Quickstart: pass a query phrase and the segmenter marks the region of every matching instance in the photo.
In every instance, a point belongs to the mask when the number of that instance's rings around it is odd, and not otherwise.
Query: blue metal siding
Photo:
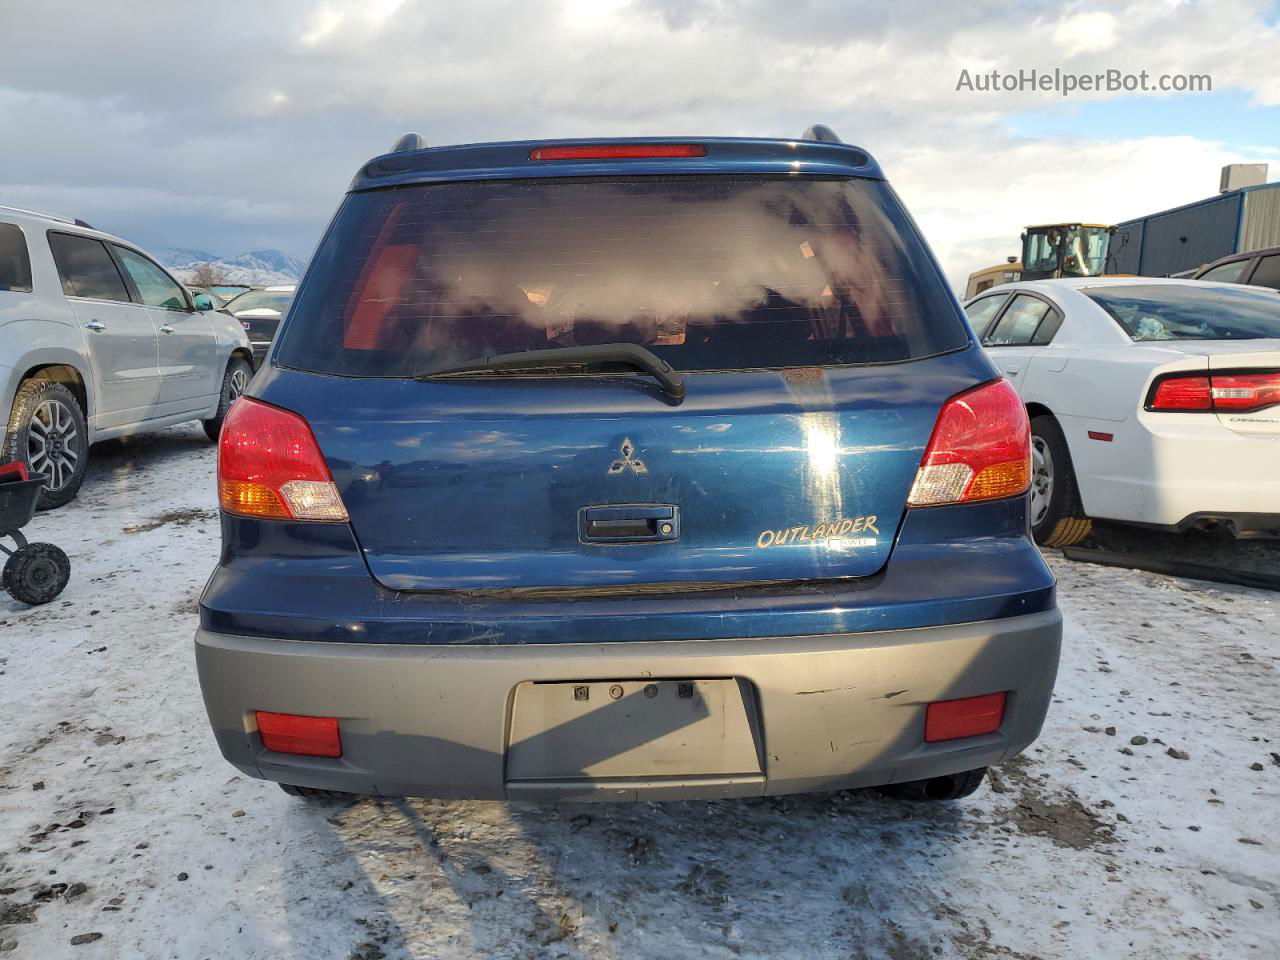
[[[1198,267],[1235,251],[1242,197],[1236,192],[1186,208],[1148,218],[1145,227],[1139,273],[1148,276],[1164,276]]]
[[[1110,254],[1106,272],[1120,274],[1139,274],[1139,269],[1145,220],[1138,220],[1118,225],[1110,243]]]
[[[1112,242],[1113,261],[1109,272],[1154,276],[1166,276],[1195,268],[1237,251],[1241,230],[1244,199],[1244,191],[1236,191],[1119,224]]]

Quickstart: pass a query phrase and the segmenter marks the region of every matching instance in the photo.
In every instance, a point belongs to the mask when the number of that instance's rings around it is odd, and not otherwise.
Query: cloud
[[[1279,32],[1265,0],[1182,3],[975,2],[963,5],[904,0],[891,4],[837,0],[475,0],[457,5],[414,0],[227,0],[218,4],[47,0],[5,12],[6,50],[0,72],[0,202],[31,196],[152,246],[183,245],[231,251],[278,244],[293,253],[309,251],[357,166],[407,130],[420,130],[431,143],[534,137],[651,134],[796,135],[812,122],[826,122],[879,157],[955,278],[1015,241],[1019,227],[1052,208],[1112,220],[1211,194],[1220,161],[1263,159],[1271,135],[1261,129],[1249,148],[1186,138],[1167,140],[1040,137],[1015,140],[1005,127],[1010,116],[1063,108],[1051,93],[980,94],[955,91],[960,70],[1066,69],[1094,73],[1114,68],[1213,75],[1214,90],[1241,89],[1258,105],[1280,104],[1280,73],[1274,65]],[[47,56],[51,37],[57,37],[58,57]]]
[[[1116,45],[1118,25],[1115,17],[1108,13],[1096,11],[1070,15],[1058,21],[1054,28],[1053,38],[1065,56],[1069,58],[1077,54],[1111,50]]]

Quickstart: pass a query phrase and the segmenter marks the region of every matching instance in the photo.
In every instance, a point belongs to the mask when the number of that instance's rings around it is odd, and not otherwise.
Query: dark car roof
[[[1232,254],[1218,259],[1203,266],[1195,273],[1194,278],[1198,278],[1205,273],[1221,265],[1239,261],[1252,259],[1256,257],[1263,257],[1280,254],[1280,246],[1270,247]]]
[[[762,174],[801,174],[884,179],[878,163],[863,149],[848,144],[807,140],[732,138],[668,137],[662,138],[587,139],[520,141],[443,146],[381,155],[367,162],[354,177],[350,190],[361,191],[405,184],[488,179],[519,179],[594,176],[731,173]],[[534,160],[530,155],[539,148],[669,144],[696,145],[705,149],[705,156],[655,158]]]

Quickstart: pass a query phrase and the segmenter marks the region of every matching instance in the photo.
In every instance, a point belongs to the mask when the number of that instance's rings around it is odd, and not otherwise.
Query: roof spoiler
[[[841,139],[829,126],[822,124],[814,124],[807,128],[801,136],[802,140],[830,143],[842,143]]]
[[[824,124],[814,124],[807,128],[801,136],[801,140],[831,143],[843,143],[840,137],[828,126]],[[394,153],[406,152],[426,149],[428,145],[425,139],[420,134],[411,132],[402,135],[394,142],[389,152]]]
[[[411,132],[402,135],[394,142],[389,153],[398,153],[425,149],[429,146],[426,141],[420,134]]]

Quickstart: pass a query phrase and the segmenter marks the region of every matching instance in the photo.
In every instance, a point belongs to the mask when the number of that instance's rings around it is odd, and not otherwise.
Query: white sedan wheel
[[[1030,520],[1033,526],[1041,524],[1049,510],[1053,491],[1053,459],[1047,443],[1042,437],[1034,436],[1032,440],[1032,472],[1030,498]]]

